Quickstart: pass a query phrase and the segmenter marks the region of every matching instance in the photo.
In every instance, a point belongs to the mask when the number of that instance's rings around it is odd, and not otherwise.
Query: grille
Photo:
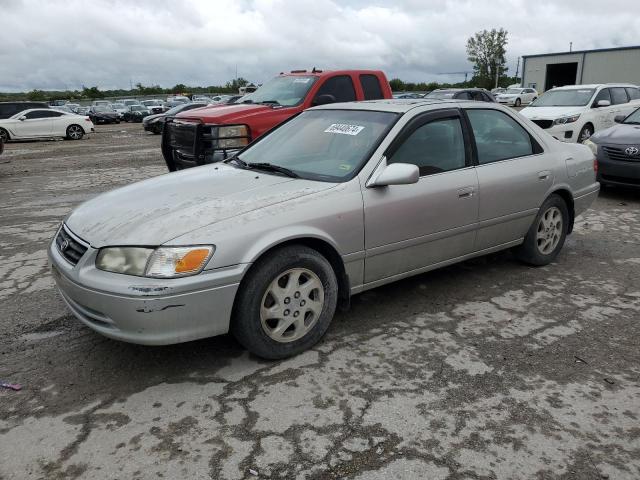
[[[87,250],[87,247],[75,240],[66,230],[64,226],[60,230],[55,241],[57,247],[62,256],[70,263],[75,266]]]
[[[609,159],[619,161],[632,162],[636,162],[640,161],[640,155],[630,156],[625,153],[627,146],[621,147],[603,146],[603,149]]]
[[[553,120],[531,120],[540,127],[544,129],[547,129],[551,127],[553,123]]]
[[[197,123],[191,123],[174,121],[167,123],[169,136],[169,145],[184,155],[195,156],[196,145],[197,127]]]

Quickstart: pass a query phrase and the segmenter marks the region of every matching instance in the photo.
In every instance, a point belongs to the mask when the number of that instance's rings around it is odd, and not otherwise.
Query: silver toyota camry
[[[284,358],[313,346],[326,332],[337,308],[348,306],[350,296],[381,285],[490,252],[512,248],[517,258],[531,265],[545,265],[554,260],[572,229],[575,216],[589,207],[598,194],[595,153],[587,146],[561,143],[512,110],[494,103],[419,99],[333,104],[310,109],[286,122],[224,162],[156,177],[101,195],[81,205],[66,218],[51,243],[49,253],[54,278],[68,307],[83,323],[107,337],[142,344],[169,344],[232,332],[247,349],[264,358]]]

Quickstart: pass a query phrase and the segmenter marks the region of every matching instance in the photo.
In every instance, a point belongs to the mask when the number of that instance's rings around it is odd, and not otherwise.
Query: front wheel
[[[323,256],[313,249],[300,245],[296,245],[279,249],[256,263],[241,284],[236,300],[231,327],[231,331],[238,341],[251,352],[266,359],[279,359],[295,355],[315,345],[325,333],[334,315],[338,297],[338,288],[336,276],[330,263]]]
[[[515,107],[520,107],[521,105],[521,100],[520,98],[516,98],[515,103],[514,102]]]
[[[7,131],[5,129],[1,128],[0,129],[0,141],[3,141],[1,142],[6,143],[9,139],[9,135]]]
[[[82,139],[84,135],[84,131],[81,126],[73,124],[68,127],[66,131],[66,138],[70,140],[78,140]]]
[[[569,220],[569,213],[565,200],[558,195],[552,194],[545,200],[527,234],[522,245],[515,250],[516,256],[523,262],[536,266],[542,266],[551,263],[557,256],[564,244],[568,230]]]
[[[578,136],[578,143],[582,143],[589,139],[593,134],[593,128],[590,124],[586,124],[580,131],[579,135]]]

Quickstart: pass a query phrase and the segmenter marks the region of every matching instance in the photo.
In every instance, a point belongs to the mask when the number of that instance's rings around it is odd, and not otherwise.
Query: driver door
[[[409,123],[386,152],[386,164],[397,163],[409,163],[417,165],[420,170],[420,180],[415,184],[363,188],[365,227],[365,283],[380,281],[401,274],[418,270],[473,252],[478,213],[478,181],[476,172],[471,163],[471,150],[468,132],[464,129],[459,110],[451,109],[419,115]]]
[[[24,120],[17,120],[14,126],[17,136],[23,138],[49,136],[52,132],[52,119],[51,115],[52,111],[43,109],[41,110],[33,110],[28,112],[19,118],[25,117]]]

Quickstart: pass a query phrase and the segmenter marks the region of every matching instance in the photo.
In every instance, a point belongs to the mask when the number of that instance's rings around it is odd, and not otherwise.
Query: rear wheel
[[[537,266],[547,265],[554,260],[562,248],[566,238],[569,222],[569,213],[565,200],[553,193],[545,200],[527,234],[522,245],[515,250],[515,254],[521,261]]]
[[[283,248],[258,261],[241,284],[237,297],[232,321],[231,330],[238,341],[254,354],[267,359],[278,359],[295,355],[311,347],[319,341],[326,331],[334,315],[338,297],[338,288],[336,276],[329,262],[315,250],[304,246],[297,245]]]
[[[84,131],[81,126],[74,124],[68,127],[66,131],[66,138],[70,140],[78,140],[82,139],[84,135]]]
[[[5,129],[1,128],[0,129],[0,138],[5,144],[10,138],[8,133]]]
[[[520,98],[516,98],[515,103],[514,102],[515,107],[520,107],[521,105],[521,100]]]

